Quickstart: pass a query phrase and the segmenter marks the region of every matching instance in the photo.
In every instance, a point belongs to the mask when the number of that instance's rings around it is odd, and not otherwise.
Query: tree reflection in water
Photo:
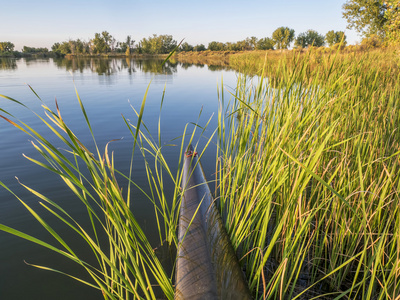
[[[3,57],[5,58],[0,58],[0,70],[12,70],[17,69],[16,59],[14,58],[9,58]]]
[[[116,58],[97,58],[75,57],[71,58],[54,59],[55,64],[59,67],[73,72],[77,71],[83,73],[85,70],[89,70],[100,75],[111,75],[123,71],[127,71],[130,75],[139,70],[146,73],[159,74],[172,74],[177,72],[177,62],[167,62],[162,66],[163,59],[149,59]]]
[[[57,67],[70,71],[83,73],[85,70],[89,70],[100,75],[111,75],[119,72],[126,71],[130,74],[140,71],[144,73],[170,75],[176,73],[179,65],[182,69],[187,69],[193,66],[203,68],[206,64],[211,71],[216,71],[229,68],[229,61],[220,61],[202,60],[198,58],[192,60],[187,58],[177,58],[173,57],[163,64],[164,59],[152,57],[150,58],[112,58],[90,57],[70,57],[68,58],[58,58],[53,60]]]

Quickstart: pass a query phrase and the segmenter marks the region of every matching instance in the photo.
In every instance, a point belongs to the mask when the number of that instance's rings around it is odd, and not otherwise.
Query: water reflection
[[[178,72],[178,66],[184,69],[188,69],[193,66],[201,68],[207,65],[210,71],[217,71],[229,69],[229,63],[225,61],[212,62],[208,60],[204,60],[202,61],[197,58],[193,60],[188,59],[172,58],[164,64],[161,58],[120,58],[99,58],[73,57],[65,58],[54,59],[54,62],[58,68],[65,69],[69,71],[82,73],[89,70],[100,75],[112,75],[126,70],[130,75],[138,71],[145,73],[156,74],[171,75]]]
[[[209,65],[208,68],[211,71],[217,71],[226,70],[227,68],[226,66],[216,65]]]
[[[17,69],[17,66],[16,59],[12,58],[0,58],[0,70],[13,70]]]
[[[30,57],[26,57],[22,59],[25,61],[26,66],[27,66],[42,65],[44,63],[49,63],[51,59],[47,57],[48,58],[40,58]]]
[[[60,69],[64,69],[68,71],[84,73],[86,71],[90,71],[99,75],[112,75],[124,71],[131,75],[136,72],[140,71],[145,73],[171,75],[178,72],[178,66],[186,70],[194,66],[200,68],[207,66],[210,71],[217,71],[231,69],[228,61],[224,60],[217,61],[199,57],[193,58],[172,58],[163,65],[163,59],[151,58],[146,59],[128,58],[73,57],[65,58],[44,58],[40,59],[27,57],[22,59],[28,67],[37,64],[48,63],[52,61]],[[12,70],[18,68],[17,63],[18,59],[12,58],[0,58],[0,70]]]
[[[174,59],[176,59],[180,62],[181,66],[186,69],[195,66],[202,68],[202,67],[207,66],[210,71],[214,71],[227,70],[232,69],[230,66],[229,57],[219,57],[208,56],[194,55],[192,56],[179,56]]]
[[[120,58],[113,58],[109,59],[105,58],[88,58],[72,57],[74,58],[54,59],[54,62],[58,68],[65,69],[69,71],[82,73],[88,70],[99,75],[111,75],[119,72],[126,71],[131,74],[139,70],[145,73],[158,74],[172,74],[177,72],[178,62],[168,62],[162,65],[163,60],[159,59],[142,59]]]
[[[199,63],[195,63],[181,62],[180,64],[182,68],[186,70],[194,66],[201,68],[204,68],[205,64]]]
[[[150,59],[152,60],[146,59],[148,60],[136,60],[133,62],[137,63],[137,67],[142,71],[146,73],[159,74],[172,74],[177,72],[177,69],[178,63],[177,63],[173,61],[169,61],[162,65],[163,61],[164,60],[158,59]]]

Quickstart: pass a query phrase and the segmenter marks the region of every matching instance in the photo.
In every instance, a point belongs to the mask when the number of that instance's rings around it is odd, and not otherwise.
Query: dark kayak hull
[[[247,285],[235,254],[216,207],[199,160],[193,149],[189,146],[184,158],[182,186],[183,194],[180,215],[178,237],[179,241],[176,271],[176,286],[175,299],[251,299]]]

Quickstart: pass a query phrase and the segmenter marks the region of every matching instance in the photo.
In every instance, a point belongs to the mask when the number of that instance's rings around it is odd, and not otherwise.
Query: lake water
[[[110,150],[114,151],[116,168],[124,173],[128,173],[132,147],[132,137],[122,118],[121,113],[128,119],[135,120],[135,114],[131,107],[139,110],[146,88],[150,85],[144,116],[144,120],[152,134],[156,137],[162,94],[166,89],[161,116],[162,144],[182,135],[185,125],[192,122],[204,126],[210,117],[215,114],[204,136],[210,136],[216,127],[218,103],[217,90],[223,77],[224,86],[229,90],[236,85],[236,72],[204,65],[196,65],[177,63],[168,63],[162,68],[160,60],[92,59],[51,59],[0,59],[0,94],[14,98],[44,116],[41,103],[27,85],[28,83],[47,105],[54,109],[56,98],[64,119],[83,143],[89,147],[94,146],[81,112],[75,92],[76,88],[86,108],[97,141],[101,150],[112,139],[124,139],[111,143]],[[24,263],[42,265],[85,277],[84,271],[72,262],[41,247],[0,231],[0,299],[102,299],[101,293],[60,274],[37,269]],[[0,124],[0,179],[22,199],[45,216],[35,197],[19,185],[15,176],[23,183],[37,190],[61,205],[83,223],[87,212],[56,175],[29,162],[22,154],[39,159],[39,155],[30,143],[31,138],[1,119]],[[55,243],[17,199],[0,187],[0,223]],[[155,246],[158,238],[155,234],[153,211],[140,194],[135,193],[135,215]],[[30,110],[0,97],[0,107],[45,134],[46,130]],[[57,223],[55,219],[47,215],[48,222],[57,227],[63,237],[79,249],[80,242],[71,231]],[[207,179],[213,179],[215,154],[211,148],[202,159]],[[164,154],[172,165],[178,160],[179,147],[165,148]],[[133,179],[140,185],[145,185],[143,166],[138,162]],[[205,139],[200,139],[200,144],[204,144]],[[195,127],[190,124],[189,129]]]

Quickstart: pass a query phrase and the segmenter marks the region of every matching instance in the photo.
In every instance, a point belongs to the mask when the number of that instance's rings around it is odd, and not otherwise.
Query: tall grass
[[[359,51],[349,52],[322,47],[318,48],[312,48],[305,51],[294,50],[281,53],[277,51],[252,51],[233,54],[229,56],[229,66],[234,69],[244,73],[251,74],[263,75],[273,78],[280,73],[275,71],[280,65],[292,71],[303,67],[307,68],[308,77],[314,77],[315,74],[321,79],[325,76],[330,74],[332,66],[337,70],[342,69],[347,67],[352,69],[356,72],[355,76],[359,76],[362,70],[364,80],[368,76],[377,73],[383,77],[379,78],[393,83],[397,80],[400,68],[400,57],[398,48],[380,48],[367,51]],[[263,68],[266,57],[268,62],[265,68]]]
[[[304,298],[398,299],[400,292],[400,275],[399,188],[399,153],[400,95],[399,72],[391,68],[379,68],[368,53],[354,61],[351,57],[338,60],[333,52],[331,56],[322,56],[319,65],[313,64],[312,57],[293,56],[270,65],[267,59],[263,67],[259,64],[259,72],[272,75],[255,84],[243,75],[238,81],[227,110],[219,115],[219,151],[217,159],[217,193],[220,209],[233,244],[246,271],[250,287],[257,298],[286,299]],[[221,102],[225,101],[226,92],[220,95]]]

